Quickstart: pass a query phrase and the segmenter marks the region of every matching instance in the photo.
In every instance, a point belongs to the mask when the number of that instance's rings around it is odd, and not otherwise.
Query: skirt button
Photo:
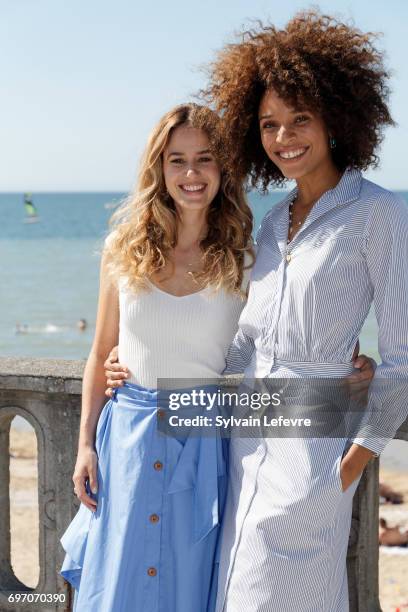
[[[149,568],[148,568],[147,572],[149,576],[153,577],[157,575],[157,571],[156,568],[152,567],[151,567]]]

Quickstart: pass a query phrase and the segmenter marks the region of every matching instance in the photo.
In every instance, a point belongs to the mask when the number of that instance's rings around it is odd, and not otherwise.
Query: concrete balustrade
[[[73,491],[72,477],[76,456],[80,411],[80,397],[84,361],[0,358],[0,512],[1,520],[0,543],[0,612],[39,611],[43,612],[70,611],[72,606],[72,594],[68,584],[57,574],[65,554],[58,540],[76,512],[78,506]],[[33,590],[21,583],[14,574],[10,558],[9,447],[10,423],[17,414],[23,417],[33,426],[37,436],[38,460],[39,543],[40,576],[37,587]],[[376,612],[380,610],[378,595],[378,545],[379,461],[370,462],[361,481],[354,499],[352,525],[350,535],[348,557],[348,569],[351,612]],[[15,593],[59,595],[64,600],[51,603],[10,603],[7,598]],[[408,441],[408,420],[398,433],[397,437]]]
[[[1,520],[0,543],[0,608],[2,612],[38,611],[45,612],[71,610],[71,591],[57,572],[62,563],[64,553],[58,540],[78,508],[73,491],[72,476],[76,455],[78,430],[79,426],[81,385],[84,362],[56,360],[1,358],[0,363],[0,512]],[[38,586],[34,589],[28,588],[15,577],[10,560],[9,443],[9,431],[11,422],[16,415],[20,415],[30,423],[36,432],[38,452],[38,496],[40,524],[39,529],[39,552],[40,572]],[[55,603],[10,603],[7,598],[14,592],[23,593],[60,595],[60,601]]]

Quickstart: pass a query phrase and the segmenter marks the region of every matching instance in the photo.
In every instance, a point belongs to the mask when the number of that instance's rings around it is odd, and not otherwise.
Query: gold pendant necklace
[[[295,230],[296,230],[296,234],[297,233],[308,217],[310,212],[315,204],[316,200],[312,201],[308,206],[308,210],[303,216],[300,221],[294,222],[293,217],[293,209],[296,198],[296,195],[289,204],[289,223],[287,245],[293,239]]]
[[[307,212],[301,220],[294,223],[293,218],[293,212],[294,200],[290,200],[292,201],[289,204],[289,224],[288,233],[289,235],[287,239],[287,244],[289,244],[293,237],[293,233],[296,229],[298,231],[303,224],[308,215],[308,213]]]

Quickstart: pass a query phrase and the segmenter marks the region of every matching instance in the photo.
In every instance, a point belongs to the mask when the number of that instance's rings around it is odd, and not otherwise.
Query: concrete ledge
[[[37,359],[26,357],[19,358],[9,357],[0,357],[0,389],[53,393],[62,393],[70,395],[81,395],[83,371],[85,366],[85,361],[44,359]]]

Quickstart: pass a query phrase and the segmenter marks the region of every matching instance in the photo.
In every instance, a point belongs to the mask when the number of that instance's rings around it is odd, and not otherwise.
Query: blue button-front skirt
[[[220,520],[225,500],[227,472],[227,447],[219,437],[190,436],[182,440],[160,434],[157,429],[157,392],[127,383],[104,406],[98,421],[95,446],[98,457],[98,478],[97,509],[94,513],[81,504],[78,512],[61,539],[66,555],[60,574],[75,587],[74,612],[212,612],[216,593],[217,573],[216,553]]]

